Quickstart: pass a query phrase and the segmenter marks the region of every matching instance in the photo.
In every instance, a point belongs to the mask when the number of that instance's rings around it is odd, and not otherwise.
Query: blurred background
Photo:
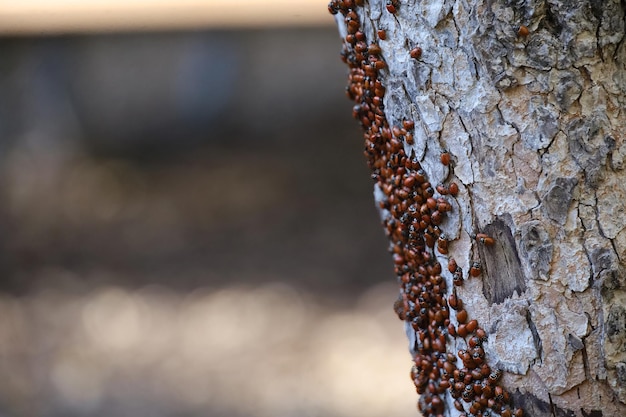
[[[397,292],[384,236],[372,198],[372,185],[362,152],[362,133],[351,117],[351,103],[345,98],[346,69],[339,59],[340,40],[325,0],[267,1],[77,1],[16,0],[0,2],[0,374],[0,416],[243,416],[414,416],[416,396],[409,377],[411,362],[402,325],[391,309]]]

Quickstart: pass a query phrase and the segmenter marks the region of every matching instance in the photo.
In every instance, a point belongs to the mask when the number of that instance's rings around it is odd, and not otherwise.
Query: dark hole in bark
[[[530,330],[532,334],[534,343],[538,358],[542,358],[543,354],[542,346],[542,342],[536,327],[533,321],[532,320],[531,315],[529,311],[527,311],[526,315],[526,319]]]
[[[518,391],[512,394],[512,402],[515,407],[523,408],[524,412],[524,416],[541,417],[574,417],[575,413],[570,410],[565,410],[555,406],[555,405],[541,400],[535,396],[527,393],[522,393]]]
[[[546,10],[545,18],[543,22],[545,28],[549,31],[557,38],[561,33],[563,28],[561,24],[557,19],[553,12],[548,6]]]
[[[601,410],[592,410],[588,413],[583,409],[581,409],[581,413],[586,417],[603,417],[603,414]]]
[[[594,16],[598,21],[602,20],[603,11],[606,1],[604,0],[591,0],[590,3],[591,12],[592,12]]]

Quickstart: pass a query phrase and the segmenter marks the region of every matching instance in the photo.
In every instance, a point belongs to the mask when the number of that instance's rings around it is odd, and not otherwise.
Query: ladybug
[[[462,305],[462,303],[460,299],[453,293],[448,298],[448,304],[451,308],[456,310],[456,309],[461,307]]]
[[[474,261],[471,266],[469,272],[470,276],[474,277],[478,277],[481,273],[481,263],[477,261]]]
[[[473,333],[477,328],[478,327],[478,323],[477,320],[473,319],[467,323],[466,327],[469,333]]]
[[[457,335],[464,338],[465,337],[468,335],[468,332],[465,324],[460,324],[456,330]]]
[[[468,315],[466,310],[462,309],[463,310],[459,310],[456,314],[457,321],[461,324],[465,323],[467,321]]]
[[[523,25],[520,25],[517,32],[519,36],[524,37],[528,36],[530,33],[529,28]]]
[[[486,332],[482,329],[480,328],[476,330],[476,335],[479,339],[480,338],[483,343],[488,341],[488,338]]]
[[[457,400],[455,400],[454,403],[455,408],[459,411],[461,412],[465,411],[464,410],[463,406],[461,402]]]
[[[448,262],[448,269],[450,273],[455,273],[459,268],[454,258],[451,257]]]
[[[446,152],[442,152],[440,158],[441,162],[444,166],[448,166],[450,163],[451,158],[450,153]]]
[[[472,356],[471,356],[475,363],[479,364],[483,364],[482,363],[484,356],[484,352],[482,355],[480,351],[476,351],[472,353]]]
[[[397,0],[387,0],[386,4],[386,8],[389,13],[393,14],[397,13],[397,9],[399,6],[399,1]]]
[[[488,378],[489,382],[490,382],[493,384],[494,384],[501,378],[502,372],[500,369],[494,369],[490,374]]]
[[[447,254],[448,252],[448,240],[447,240],[445,235],[441,234],[438,239],[438,248],[439,252],[443,254]]]
[[[480,412],[482,408],[482,407],[479,402],[474,401],[470,407],[470,410],[469,410],[472,414],[476,414]]]
[[[374,43],[372,43],[367,47],[368,54],[372,55],[376,55],[376,56],[381,54],[381,50],[380,46]]]
[[[479,337],[475,336],[472,336],[468,341],[468,345],[471,349],[472,348],[478,347],[482,345],[482,341]]]
[[[485,245],[490,246],[494,244],[495,242],[495,240],[493,238],[486,234],[482,233],[478,233],[476,236],[476,240]]]
[[[462,273],[460,269],[457,269],[453,276],[453,284],[456,286],[462,286],[463,284],[463,278]]]
[[[467,385],[465,390],[463,392],[462,397],[465,402],[471,402],[474,394],[473,395],[473,391],[471,385]],[[470,389],[468,392],[467,387],[471,388]]]
[[[418,60],[421,58],[422,54],[422,48],[418,46],[412,49],[411,50],[409,54],[410,54],[411,58]]]
[[[449,189],[444,186],[440,184],[436,186],[436,190],[439,194],[443,195],[447,195],[449,193]]]

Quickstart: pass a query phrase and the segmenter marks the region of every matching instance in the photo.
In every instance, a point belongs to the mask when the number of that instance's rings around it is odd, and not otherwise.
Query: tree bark
[[[365,152],[375,183],[375,196],[390,243],[401,293],[395,309],[405,323],[415,364],[411,375],[421,396],[419,407],[424,415],[471,415],[523,415],[538,416],[626,416],[626,145],[624,141],[626,90],[625,4],[617,0],[332,0],[328,8],[336,17],[344,45],[342,55],[350,70],[347,95],[356,102],[354,114],[365,130]]]

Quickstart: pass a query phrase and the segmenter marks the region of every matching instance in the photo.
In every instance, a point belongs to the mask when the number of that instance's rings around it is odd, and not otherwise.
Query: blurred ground
[[[345,305],[329,301],[324,297],[315,298],[297,290],[291,284],[270,283],[266,284],[235,284],[220,288],[203,288],[184,294],[161,286],[148,286],[132,291],[116,287],[101,287],[84,294],[70,293],[56,289],[42,290],[19,299],[3,296],[0,301],[3,323],[0,328],[3,382],[0,394],[4,415],[29,416],[349,416],[412,415],[414,400],[406,373],[407,362],[404,338],[389,317],[389,303],[380,294],[393,292],[391,286],[369,288]]]
[[[339,59],[339,40],[334,27],[324,29],[225,31],[40,38],[7,38],[0,40],[0,153],[0,370],[0,416],[404,416],[415,415],[415,396],[408,375],[411,364],[402,327],[391,308],[396,292],[384,237],[374,208],[359,128],[350,118],[351,105],[344,95],[345,71]]]

